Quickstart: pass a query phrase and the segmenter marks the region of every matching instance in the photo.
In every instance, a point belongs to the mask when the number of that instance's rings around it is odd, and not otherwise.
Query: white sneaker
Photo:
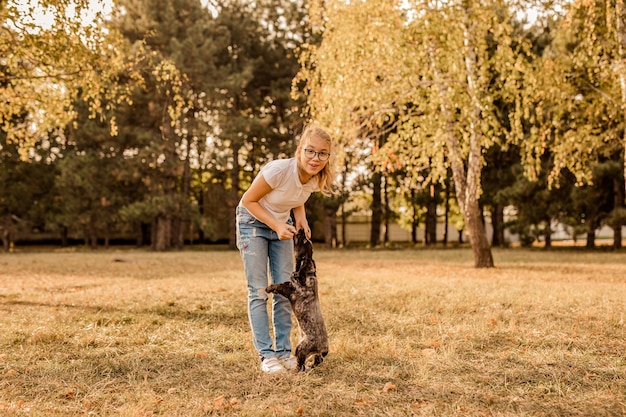
[[[293,355],[288,356],[290,357],[280,359],[280,361],[284,368],[288,370],[295,370],[298,366],[297,362],[297,358]]]
[[[264,358],[261,364],[261,369],[263,372],[270,373],[279,373],[285,371],[285,369],[278,359],[275,357]]]

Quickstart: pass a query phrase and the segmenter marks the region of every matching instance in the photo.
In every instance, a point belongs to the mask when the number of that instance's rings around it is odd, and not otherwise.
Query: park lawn
[[[320,295],[332,348],[324,363],[311,372],[263,375],[252,346],[246,311],[246,291],[239,254],[234,251],[209,249],[166,253],[135,250],[52,251],[0,254],[0,415],[61,416],[203,416],[207,415],[278,416],[626,416],[626,252],[570,250],[493,250],[496,268],[475,270],[470,249],[335,250],[316,249]]]

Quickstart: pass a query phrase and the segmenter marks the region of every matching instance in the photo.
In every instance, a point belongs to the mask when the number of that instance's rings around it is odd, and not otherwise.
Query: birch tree
[[[583,119],[587,129],[571,129],[578,133],[573,139],[581,145],[569,154],[570,159],[587,160],[608,147],[612,150],[618,149],[622,156],[624,177],[626,177],[626,132],[624,128],[626,119],[626,8],[623,0],[607,1],[576,0],[572,3],[563,25],[565,37],[575,35],[577,39],[575,47],[569,56],[574,67],[585,68],[584,76],[585,87],[584,96],[574,96],[575,100],[586,102],[593,100],[594,111],[591,116]],[[587,176],[590,172],[588,165],[583,172]],[[563,158],[564,150],[558,154]]]
[[[548,22],[554,33],[553,40],[536,63],[536,69],[527,73],[522,106],[527,109],[519,126],[525,125],[526,134],[519,135],[523,161],[529,178],[536,178],[542,160],[549,154],[552,164],[549,168],[549,186],[557,186],[562,171],[570,171],[574,175],[578,188],[594,182],[593,172],[596,166],[608,160],[620,161],[622,167],[620,175],[614,179],[614,209],[609,223],[614,230],[614,247],[621,247],[621,229],[625,219],[624,200],[626,193],[623,179],[626,173],[626,133],[624,129],[626,116],[626,29],[623,25],[626,14],[622,0],[614,1],[585,1],[577,0],[552,9],[553,22]]]
[[[48,131],[62,128],[75,121],[74,103],[81,100],[89,104],[91,116],[102,115],[101,110],[124,99],[126,92],[115,84],[121,73],[130,73],[122,42],[116,32],[104,29],[103,0],[34,0],[30,1],[7,1],[0,4],[0,85],[0,127],[7,135],[7,141],[19,144],[23,158],[27,158],[27,150]],[[112,133],[115,133],[115,123],[113,119],[110,124]],[[89,13],[94,9],[101,10],[97,14]]]
[[[314,3],[311,9],[312,20],[323,38],[318,47],[309,47],[303,55],[303,68],[299,76],[306,81],[304,91],[308,97],[312,115],[332,127],[339,137],[352,138],[359,122],[365,119],[370,126],[382,126],[386,117],[394,116],[394,131],[377,154],[380,166],[386,169],[401,167],[406,170],[427,172],[433,180],[444,180],[448,166],[452,171],[456,194],[473,250],[475,267],[493,267],[493,258],[478,202],[481,192],[481,174],[485,150],[499,141],[506,141],[509,135],[500,122],[510,116],[498,114],[494,102],[501,100],[514,101],[521,82],[525,44],[521,39],[514,39],[511,13],[505,3],[500,1],[476,2],[469,0],[440,2],[436,1],[396,2],[392,0],[368,0],[349,3],[336,2]]]

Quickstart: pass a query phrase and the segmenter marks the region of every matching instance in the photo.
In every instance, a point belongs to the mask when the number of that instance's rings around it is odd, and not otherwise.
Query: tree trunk
[[[469,155],[466,162],[463,158],[452,111],[448,105],[449,100],[447,86],[443,80],[439,68],[435,65],[433,69],[434,81],[439,85],[440,107],[445,125],[446,145],[456,191],[457,200],[465,221],[474,255],[475,268],[488,268],[494,266],[491,252],[484,225],[482,221],[478,201],[478,195],[481,177],[482,159],[482,147],[478,130],[481,112],[475,84],[476,75],[475,66],[476,58],[473,49],[473,40],[469,25],[469,16],[466,16],[464,36],[466,48],[464,52],[465,60],[467,88],[471,99],[472,107],[469,130]],[[429,52],[435,62],[435,48],[431,43]],[[459,238],[461,241],[463,235],[459,234]]]
[[[190,139],[186,138],[186,154],[183,167],[181,194],[178,204],[178,211],[176,214],[176,223],[174,239],[174,244],[177,249],[182,249],[184,246],[184,236],[186,231],[188,230],[187,225],[190,223],[189,218],[189,208],[191,175],[190,170],[190,160],[191,148]]]
[[[139,247],[143,246],[144,242],[144,236],[143,231],[142,222],[137,222],[134,226],[136,234],[135,242],[136,240],[136,246]]]
[[[154,244],[154,249],[157,251],[165,251],[171,248],[172,234],[172,220],[170,216],[166,215],[159,215],[156,219],[156,234]]]
[[[613,208],[614,212],[618,212],[623,206],[624,196],[624,189],[622,185],[621,179],[615,178],[613,179],[614,197],[614,206]],[[621,216],[616,216],[616,220],[614,222],[612,226],[614,234],[613,245],[614,249],[622,249],[622,221]]]
[[[436,191],[436,187],[434,184],[430,184],[429,191],[429,196],[427,206],[425,226],[425,241],[426,245],[432,245],[436,244],[437,228],[437,210]]]
[[[595,231],[596,227],[594,221],[590,221],[588,224],[587,234],[586,247],[591,249],[595,247]]]
[[[69,234],[68,227],[63,226],[61,230],[61,243],[62,247],[65,247],[69,246]]]
[[[149,245],[153,242],[152,237],[153,237],[151,224],[143,222],[138,223],[138,229],[137,246],[140,247],[144,246]]]
[[[185,229],[183,225],[183,220],[181,217],[181,204],[179,203],[175,212],[172,218],[172,239],[171,246],[179,250],[183,248],[184,242],[184,233]]]
[[[341,244],[344,248],[347,244],[346,239],[347,234],[346,232],[347,214],[345,210],[346,193],[347,183],[347,179],[346,179],[350,164],[350,156],[347,152],[344,157],[343,164],[343,171],[341,175],[341,191],[340,204],[339,208],[342,228],[341,229]]]
[[[415,190],[411,188],[411,202],[412,212],[411,235],[411,239],[413,244],[417,244],[417,230],[419,225],[419,221],[418,208],[415,199]]]
[[[616,38],[618,46],[618,58],[615,62],[615,67],[618,73],[621,95],[621,104],[620,108],[622,109],[622,122],[626,122],[626,26],[623,21],[625,11],[623,1],[615,1],[615,26]],[[622,139],[623,170],[624,178],[626,179],[626,131],[624,129]],[[624,193],[622,193],[622,202],[625,204],[624,198],[626,198],[626,181],[624,183]]]
[[[390,242],[389,233],[389,226],[390,218],[389,220],[391,210],[390,209],[388,192],[387,181],[385,177],[383,177],[384,185],[383,184],[384,206],[383,216],[384,218],[384,232],[383,237],[384,235],[383,242],[386,244]]]
[[[469,14],[472,2],[467,2],[465,9],[465,19],[464,26],[465,48],[464,54],[466,71],[467,91],[471,100],[471,110],[469,124],[469,153],[467,163],[467,176],[463,184],[464,192],[456,195],[463,201],[461,208],[465,218],[472,247],[474,252],[475,268],[485,268],[494,266],[491,250],[482,218],[482,214],[479,208],[479,192],[481,184],[482,160],[482,154],[483,148],[481,143],[482,135],[480,131],[481,119],[481,106],[478,94],[476,66],[476,57],[474,47],[475,42],[472,30],[472,24]],[[457,163],[455,165],[458,172],[461,168],[458,163],[459,148],[456,152]],[[458,176],[455,176],[455,184]]]
[[[151,223],[150,230],[150,237],[151,247],[156,250],[157,230],[157,217],[153,216]]]
[[[325,216],[325,247],[330,248],[335,248],[337,245],[337,214],[338,206],[335,204],[324,204]]]
[[[458,203],[462,214],[464,218],[470,241],[473,250],[475,267],[480,268],[489,268],[494,266],[491,250],[486,234],[486,230],[482,221],[478,201],[478,194],[480,185],[482,162],[482,147],[480,143],[477,123],[480,123],[480,107],[477,98],[474,82],[474,71],[475,57],[471,48],[471,38],[466,30],[467,43],[470,47],[465,51],[468,88],[472,101],[473,109],[469,132],[470,133],[469,156],[467,160],[467,172],[465,166],[465,162],[462,157],[461,148],[454,125],[452,112],[448,105],[447,89],[446,85],[441,79],[438,68],[434,67],[434,79],[439,84],[440,106],[446,125],[446,146],[448,151]],[[434,54],[433,48],[431,44],[431,54]],[[458,238],[462,240],[461,233]]]
[[[371,210],[372,210],[370,240],[370,246],[374,247],[378,246],[380,242],[382,209],[381,193],[382,175],[378,172],[374,172],[372,179],[372,185],[373,189]]]
[[[4,252],[9,252],[10,248],[10,233],[8,228],[3,228],[2,231],[2,236],[3,246]]]
[[[96,249],[97,247],[97,233],[96,229],[94,225],[95,223],[95,219],[91,218],[86,230],[86,244],[92,249]]]
[[[500,204],[496,204],[492,207],[491,214],[491,221],[493,233],[492,238],[492,247],[503,247],[505,244],[503,222],[503,208]]]
[[[239,152],[240,146],[236,140],[233,140],[232,153],[233,151],[233,166],[231,172],[231,189],[230,198],[227,202],[229,210],[229,248],[234,249],[236,248],[236,211],[235,209],[239,201],[240,195],[240,182],[239,177],[240,173],[239,156]]]
[[[482,221],[478,202],[475,200],[467,203],[465,208],[466,214],[465,216],[467,229],[470,242],[474,255],[474,263],[476,268],[485,268],[494,266],[493,261],[490,244],[487,238],[486,230]]]
[[[613,230],[613,248],[616,249],[621,249],[622,247],[622,242],[623,238],[622,233],[622,227],[621,223],[619,224],[614,225]]]
[[[341,225],[342,225],[341,232],[341,244],[344,248],[345,247],[347,243],[346,238],[347,234],[346,231],[347,215],[345,211],[345,202],[342,202],[340,209]]]
[[[548,218],[544,221],[546,225],[544,233],[545,243],[545,248],[551,248],[552,244],[551,237],[552,232],[551,227],[551,220],[552,219]]]
[[[446,182],[445,189],[445,208],[444,221],[443,244],[445,246],[447,246],[449,235],[448,229],[449,227],[450,202],[450,188],[447,180]]]

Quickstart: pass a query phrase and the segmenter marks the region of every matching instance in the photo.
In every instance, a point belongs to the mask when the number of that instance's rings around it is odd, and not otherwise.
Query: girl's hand
[[[279,240],[284,240],[293,239],[296,233],[296,229],[292,226],[288,224],[284,223],[286,224],[281,224],[276,228],[275,232],[277,233]]]
[[[296,230],[304,229],[305,235],[307,239],[311,239],[311,230],[309,226],[307,221],[306,220],[302,222],[296,222]]]
[[[306,238],[309,239],[311,238],[311,230],[307,221],[305,209],[304,204],[293,209],[296,228],[296,231],[302,229],[304,230]]]

